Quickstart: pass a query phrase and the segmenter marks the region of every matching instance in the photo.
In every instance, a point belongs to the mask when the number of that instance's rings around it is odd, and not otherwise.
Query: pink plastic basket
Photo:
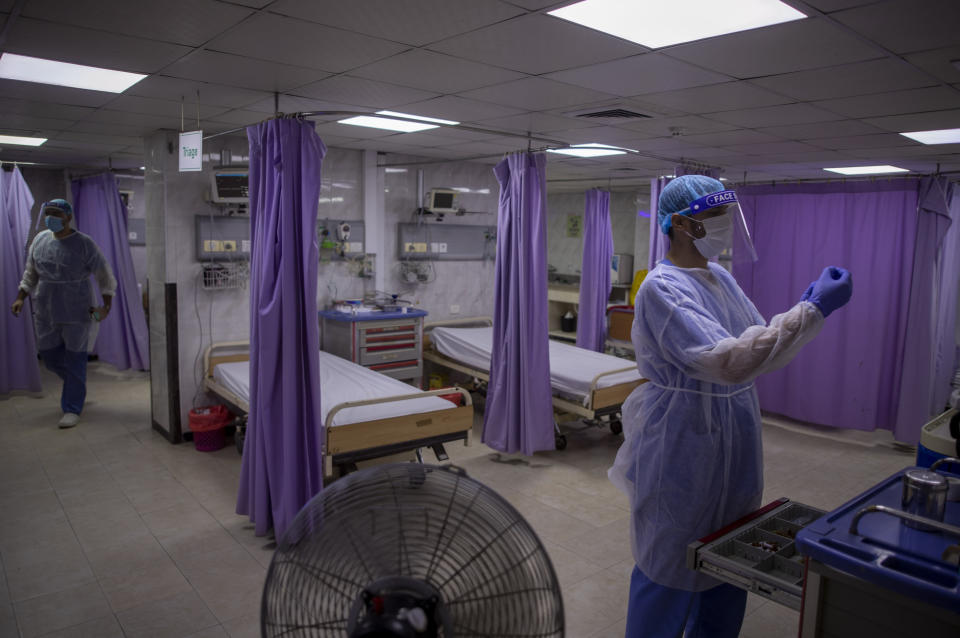
[[[193,434],[193,439],[197,450],[207,452],[215,451],[221,449],[225,446],[225,438],[224,427],[230,422],[231,416],[228,409],[221,404],[208,407],[190,409],[188,421],[190,429]]]

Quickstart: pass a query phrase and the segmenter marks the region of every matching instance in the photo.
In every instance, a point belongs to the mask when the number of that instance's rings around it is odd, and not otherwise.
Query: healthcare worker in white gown
[[[640,374],[649,381],[630,394],[623,407],[624,442],[609,473],[610,480],[629,497],[632,513],[631,535],[635,566],[631,579],[626,637],[735,637],[739,633],[746,602],[746,592],[685,567],[686,546],[760,507],[763,488],[760,406],[753,382],[758,375],[784,366],[819,332],[826,317],[851,299],[852,277],[843,269],[828,267],[809,287],[798,304],[767,323],[724,267],[708,261],[731,245],[735,195],[714,178],[687,174],[670,182],[659,197],[658,218],[661,230],[672,238],[669,253],[647,276],[636,295],[632,337]]]
[[[85,402],[87,354],[96,334],[98,322],[103,320],[109,312],[117,283],[108,263],[94,241],[88,236],[70,227],[73,217],[71,204],[61,198],[43,203],[42,212],[47,230],[39,232],[31,244],[18,295],[11,308],[14,315],[19,315],[27,295],[33,292],[33,307],[38,350],[47,367],[62,379],[61,407],[63,414],[58,424],[61,429],[77,426]],[[99,306],[95,305],[91,274],[96,278],[104,302]]]

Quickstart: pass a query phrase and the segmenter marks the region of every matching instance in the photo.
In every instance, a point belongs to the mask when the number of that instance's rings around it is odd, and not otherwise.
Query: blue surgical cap
[[[664,234],[668,234],[672,224],[671,218],[674,213],[679,213],[689,208],[691,202],[698,198],[708,194],[724,190],[724,185],[719,180],[701,175],[689,174],[678,177],[667,184],[659,196],[657,213],[659,226]]]
[[[57,198],[43,204],[42,211],[52,208],[60,211],[68,215],[72,215],[72,206],[66,200]]]

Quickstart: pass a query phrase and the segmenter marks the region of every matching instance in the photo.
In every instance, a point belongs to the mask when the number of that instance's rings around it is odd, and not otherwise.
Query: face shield
[[[678,213],[684,215],[693,216],[706,212],[721,213],[729,216],[733,231],[732,244],[727,258],[739,262],[755,262],[758,258],[735,192],[731,190],[725,190],[705,195],[691,202],[689,207]],[[725,257],[721,253],[721,258]]]

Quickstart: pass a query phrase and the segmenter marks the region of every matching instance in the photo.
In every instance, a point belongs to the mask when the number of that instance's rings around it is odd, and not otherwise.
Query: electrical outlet
[[[222,247],[224,252],[236,252],[237,248],[235,240],[224,240],[222,243]]]
[[[447,253],[448,250],[447,243],[443,242],[439,242],[441,243],[438,243],[438,249],[436,252],[442,253]]]
[[[452,305],[450,305],[450,313],[453,315],[459,314],[461,310],[461,309],[460,305],[456,304]]]
[[[223,242],[218,240],[204,240],[204,252],[223,252]]]

